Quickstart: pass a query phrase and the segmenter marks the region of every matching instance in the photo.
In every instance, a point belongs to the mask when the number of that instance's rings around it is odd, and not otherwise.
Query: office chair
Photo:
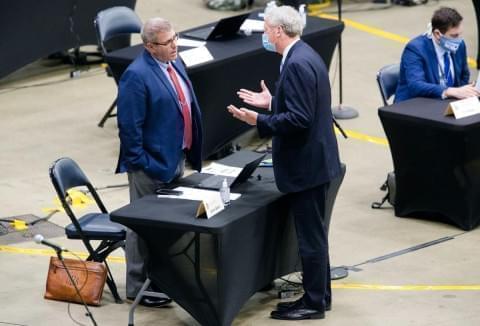
[[[116,303],[123,303],[118,293],[113,277],[106,260],[110,253],[119,248],[124,247],[126,234],[125,227],[120,224],[111,221],[109,214],[93,186],[78,165],[71,158],[60,158],[53,163],[49,170],[50,178],[65,211],[72,222],[65,228],[65,232],[68,239],[80,239],[86,247],[89,255],[87,260],[106,263],[107,271],[107,283],[111,292],[115,299]],[[72,207],[67,191],[76,187],[86,187],[93,197],[100,211],[96,213],[89,213],[77,219]],[[101,241],[98,247],[94,248],[91,242],[93,240]]]
[[[100,11],[97,15],[94,21],[97,37],[99,47],[103,56],[112,51],[130,45],[130,35],[136,33],[141,33],[142,22],[133,10],[127,7],[121,6],[116,6]],[[117,102],[117,97],[115,99],[106,112],[98,124],[99,127],[103,127],[106,120],[111,117],[115,117],[117,113],[112,113],[116,106]],[[127,36],[127,42],[120,43],[118,42],[114,45],[111,40]],[[117,85],[120,76],[114,76],[109,66],[107,68],[107,75],[112,77],[113,76]]]
[[[391,64],[381,68],[378,72],[376,77],[382,99],[385,106],[389,105],[388,100],[395,94],[398,83],[400,72],[400,64]]]

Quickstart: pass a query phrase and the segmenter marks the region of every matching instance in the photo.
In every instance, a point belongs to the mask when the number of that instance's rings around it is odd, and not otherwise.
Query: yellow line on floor
[[[337,289],[362,290],[385,291],[385,290],[390,291],[480,291],[480,285],[390,285],[370,284],[348,283],[340,283],[332,282],[332,288]],[[34,249],[22,248],[7,246],[0,246],[0,253],[9,253],[30,255],[39,256],[55,256],[55,252],[53,250],[45,249]],[[123,257],[115,256],[108,258],[108,262],[125,263],[125,259]],[[87,252],[73,252],[78,256],[82,258],[87,258]],[[76,257],[68,252],[63,255],[66,257],[72,258]]]
[[[367,33],[373,35],[393,41],[405,44],[409,41],[409,38],[400,35],[385,31],[381,29],[363,24],[349,19],[346,19],[342,17],[342,21],[346,24],[345,25]],[[320,11],[312,12],[310,15],[328,19],[338,20],[338,16],[323,13]],[[475,69],[477,68],[475,59],[468,57],[468,63],[471,68]]]
[[[54,250],[46,249],[34,249],[22,248],[7,246],[0,246],[0,253],[8,253],[21,254],[39,256],[55,256],[56,254]],[[75,258],[75,255],[84,259],[89,255],[85,252],[75,252],[74,250],[73,254],[69,253],[68,252],[64,253],[64,257]],[[117,256],[111,256],[106,260],[109,262],[121,263],[125,263],[125,258]]]
[[[344,130],[348,137],[354,139],[375,144],[384,146],[388,146],[388,140],[385,138],[371,136],[358,132],[351,130]],[[340,136],[340,133],[337,128],[335,128],[336,133]]]
[[[368,284],[342,283],[338,283],[332,282],[332,288],[337,289],[369,290],[380,291],[378,290],[395,291],[480,291],[480,285],[390,285]]]

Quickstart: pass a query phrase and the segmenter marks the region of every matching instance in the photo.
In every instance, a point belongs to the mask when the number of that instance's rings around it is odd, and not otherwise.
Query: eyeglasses
[[[164,46],[170,46],[173,42],[177,42],[179,38],[179,36],[176,32],[175,35],[170,39],[165,42],[162,43],[158,42],[149,42],[155,45]]]

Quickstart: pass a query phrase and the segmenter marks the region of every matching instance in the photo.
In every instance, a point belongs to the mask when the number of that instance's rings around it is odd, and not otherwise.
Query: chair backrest
[[[389,105],[388,100],[395,94],[398,83],[400,71],[400,64],[391,64],[386,66],[385,66],[380,69],[377,74],[377,81],[382,99],[385,106]]]
[[[325,207],[325,218],[327,229],[327,233],[328,233],[331,217],[331,216],[336,198],[337,194],[342,183],[346,172],[346,165],[341,162],[341,173],[334,179],[330,181],[329,187],[327,191]]]
[[[102,213],[108,213],[104,205],[93,186],[75,161],[70,158],[64,157],[55,161],[50,168],[49,172],[52,183],[63,206],[66,212],[72,220],[77,220],[71,208],[67,199],[68,195],[67,191],[72,188],[84,186],[89,190]]]
[[[98,45],[99,45],[104,55],[113,49],[106,46],[106,42],[118,36],[124,35],[128,35],[141,32],[142,22],[134,11],[128,7],[120,6],[116,6],[100,11],[97,15],[94,21],[95,27],[97,34]],[[128,44],[123,46],[124,47],[129,46],[129,41]]]

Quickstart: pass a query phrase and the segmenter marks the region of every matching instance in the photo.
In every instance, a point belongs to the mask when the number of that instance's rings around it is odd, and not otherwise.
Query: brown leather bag
[[[96,262],[64,258],[64,262],[68,269],[79,290],[82,297],[86,304],[98,306],[100,303],[107,275],[107,270],[105,264]],[[51,257],[50,262],[44,299],[48,299],[71,302],[82,303],[62,263],[57,257]]]

